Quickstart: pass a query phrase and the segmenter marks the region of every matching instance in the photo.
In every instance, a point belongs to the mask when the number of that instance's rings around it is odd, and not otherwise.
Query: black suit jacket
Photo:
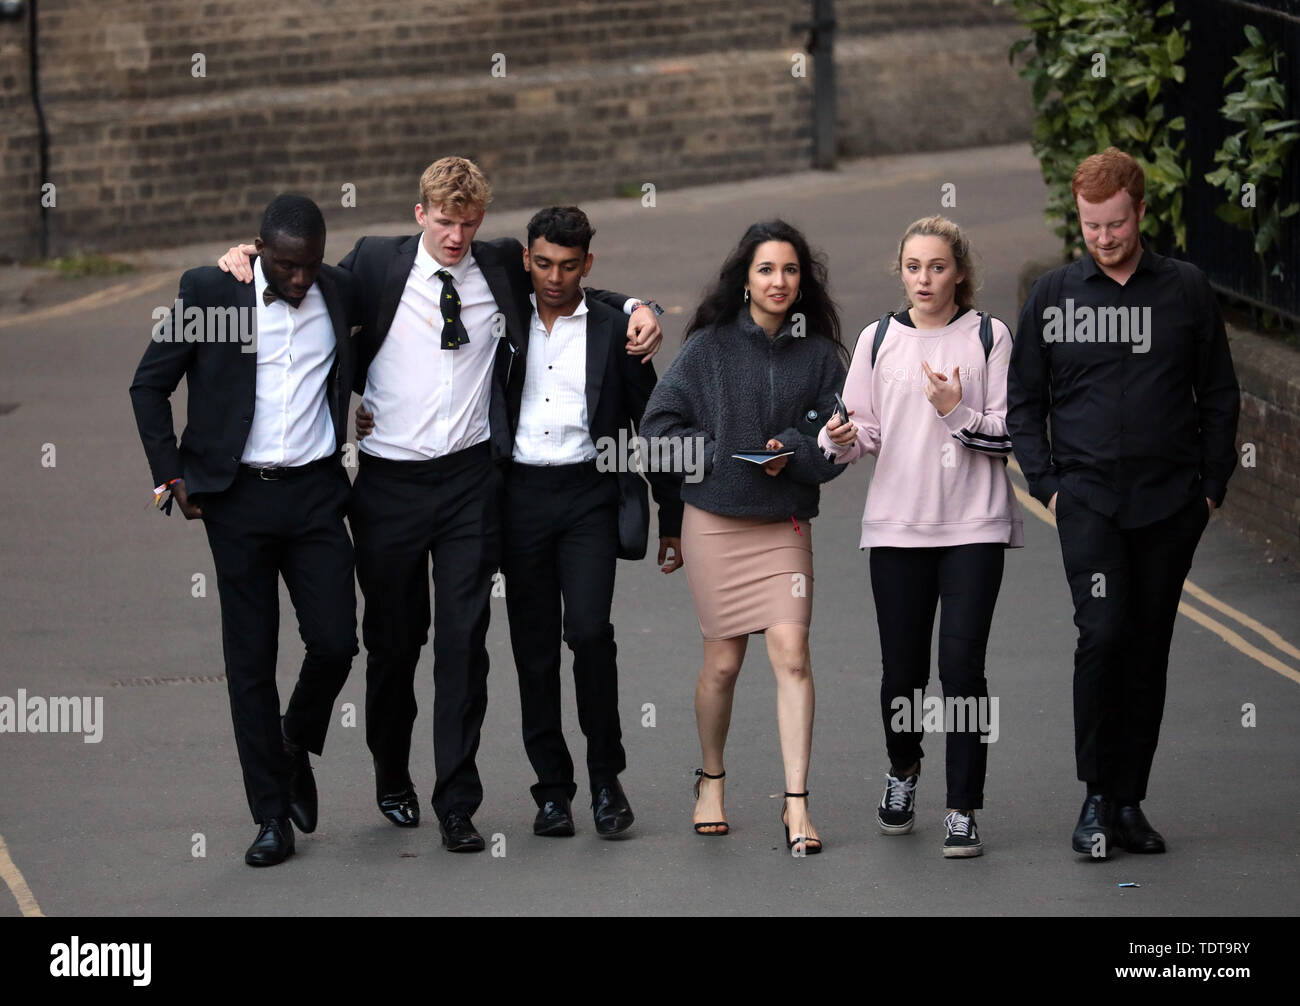
[[[521,348],[525,346],[531,314],[531,281],[523,265],[523,245],[515,238],[501,238],[488,241],[472,241],[471,251],[505,320],[504,332],[498,346],[492,377],[493,385],[489,411],[490,437],[494,459],[508,461],[512,452],[514,426],[507,420],[506,391],[512,367],[518,363]],[[355,373],[355,391],[363,394],[370,364],[388,335],[415,259],[422,233],[404,237],[362,237],[339,265],[357,278],[361,304],[361,330],[358,337],[358,362]],[[627,320],[620,310],[628,298],[617,293],[591,289],[587,294],[618,309],[626,327]]]
[[[172,307],[170,339],[155,338],[163,322],[155,325],[150,344],[139,363],[130,391],[137,424],[156,486],[181,476],[188,494],[221,492],[232,484],[251,428],[255,403],[256,349],[240,342],[184,341],[184,308],[243,308],[255,320],[255,284],[241,282],[214,266],[188,270],[181,278],[177,304]],[[356,365],[355,346],[350,330],[360,319],[356,280],[348,273],[332,266],[323,266],[316,281],[325,301],[336,339],[336,358],[327,378],[326,396],[338,446],[346,442],[350,394]],[[188,395],[186,425],[178,448],[169,398],[185,376]]]
[[[638,427],[650,396],[657,382],[657,376],[652,363],[642,363],[642,357],[627,354],[626,317],[621,311],[588,296],[586,338],[586,396],[589,434],[599,451],[602,437],[617,443],[620,429],[627,430],[627,439],[632,437],[632,423]],[[660,536],[679,537],[683,509],[680,497],[681,473],[649,472],[648,476],[659,510]],[[527,349],[533,307],[525,296],[519,311],[527,310],[522,344],[518,348],[509,375],[507,399],[511,438],[518,427],[524,383],[527,378]]]

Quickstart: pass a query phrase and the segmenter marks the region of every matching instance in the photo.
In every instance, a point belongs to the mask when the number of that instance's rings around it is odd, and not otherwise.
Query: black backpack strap
[[[987,361],[990,355],[994,340],[991,322],[992,318],[990,314],[986,312],[979,312],[980,320],[979,335],[986,361]]]
[[[895,312],[889,311],[878,322],[874,334],[873,342],[871,350],[871,362],[873,369],[875,365],[879,350]]]

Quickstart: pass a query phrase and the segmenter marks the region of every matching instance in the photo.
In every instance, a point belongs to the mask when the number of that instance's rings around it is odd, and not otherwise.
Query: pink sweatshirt
[[[979,313],[971,309],[942,329],[916,329],[891,319],[873,371],[871,354],[876,322],[861,331],[842,396],[859,430],[855,442],[840,448],[823,427],[818,444],[844,464],[871,453],[878,458],[864,509],[860,547],[934,547],[994,542],[1023,547],[1023,519],[1003,461],[1012,452],[1006,424],[1007,372],[1011,349],[1011,333],[1001,321],[992,320],[994,341],[987,363],[979,340]],[[950,376],[953,365],[960,366],[963,399],[943,418],[925,397],[923,360],[936,372]]]

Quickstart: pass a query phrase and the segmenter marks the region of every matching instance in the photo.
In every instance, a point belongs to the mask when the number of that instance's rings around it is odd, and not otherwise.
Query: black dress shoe
[[[412,788],[405,791],[380,795],[378,799],[378,807],[383,816],[395,825],[401,827],[417,827],[420,820],[420,809],[418,797]]]
[[[290,759],[289,802],[290,817],[299,830],[305,833],[312,833],[317,826],[318,806],[318,798],[317,789],[310,763],[308,750],[291,742],[285,737],[284,742],[285,755]]]
[[[609,837],[626,831],[634,823],[634,815],[620,783],[616,779],[609,782],[596,785],[592,787],[592,804],[597,834],[603,837]]]
[[[274,818],[260,823],[257,837],[246,853],[245,860],[248,865],[257,867],[277,865],[293,854],[295,850],[292,824],[288,818]]]
[[[548,800],[538,810],[533,827],[535,835],[549,837],[574,837],[575,829],[570,800],[564,796],[554,800]]]
[[[1115,842],[1119,847],[1131,852],[1148,854],[1163,853],[1167,850],[1164,839],[1148,822],[1138,804],[1124,804],[1116,807],[1112,827]]]
[[[442,843],[450,852],[478,852],[485,850],[485,841],[474,827],[470,815],[463,811],[452,811],[439,821]]]
[[[1106,798],[1099,794],[1090,794],[1085,798],[1072,838],[1072,847],[1075,852],[1098,859],[1105,859],[1109,857],[1112,838],[1111,826],[1112,806]]]

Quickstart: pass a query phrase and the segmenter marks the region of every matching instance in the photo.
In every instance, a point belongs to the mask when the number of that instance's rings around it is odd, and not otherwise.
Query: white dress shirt
[[[422,238],[390,329],[369,368],[363,403],[374,416],[374,432],[360,442],[360,450],[389,460],[422,460],[444,456],[489,439],[490,380],[499,338],[504,335],[504,324],[492,325],[498,307],[482,272],[470,252],[455,266],[443,267],[429,254]],[[442,350],[443,313],[439,304],[444,283],[434,274],[444,268],[450,273],[461,304],[460,317],[470,342],[454,350]]]
[[[255,402],[252,423],[241,459],[243,463],[260,466],[299,466],[329,456],[336,450],[336,440],[326,394],[328,376],[333,365],[337,348],[334,329],[320,288],[314,283],[296,309],[281,298],[266,306],[262,297],[268,286],[259,258],[254,265],[254,290],[256,313],[256,357]]]
[[[594,460],[598,453],[590,436],[586,391],[587,361],[587,305],[584,297],[572,315],[556,317],[549,334],[537,313],[535,294],[529,296],[533,304],[527,353],[526,371],[513,454],[515,462],[531,465],[568,465]]]

